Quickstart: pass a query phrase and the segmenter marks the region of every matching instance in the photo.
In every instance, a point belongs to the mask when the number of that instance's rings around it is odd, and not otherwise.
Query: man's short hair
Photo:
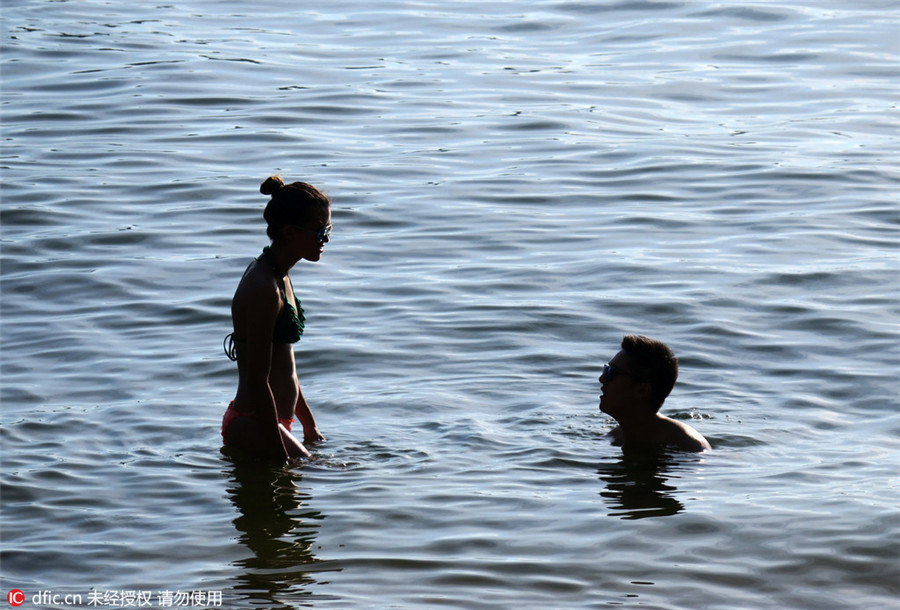
[[[622,340],[621,347],[628,356],[630,364],[634,369],[633,373],[638,379],[649,383],[651,387],[654,406],[658,411],[673,388],[678,376],[678,361],[671,349],[661,341],[637,335],[627,335]]]

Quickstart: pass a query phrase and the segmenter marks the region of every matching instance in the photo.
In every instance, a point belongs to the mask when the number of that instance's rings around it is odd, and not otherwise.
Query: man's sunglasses
[[[621,374],[631,377],[636,379],[637,377],[632,373],[609,363],[604,365],[603,370],[601,377],[605,375],[607,378],[607,382],[611,382],[615,379]]]

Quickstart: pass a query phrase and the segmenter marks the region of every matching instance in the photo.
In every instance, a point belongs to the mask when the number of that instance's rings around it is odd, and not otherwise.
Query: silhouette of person
[[[622,340],[621,349],[604,367],[599,380],[601,385],[600,410],[614,418],[618,424],[609,434],[614,445],[621,446],[623,451],[646,450],[662,447],[694,452],[700,452],[712,449],[709,442],[695,429],[684,423],[659,414],[659,410],[674,386],[678,373],[678,361],[670,349],[660,341],[637,335],[627,335]]]

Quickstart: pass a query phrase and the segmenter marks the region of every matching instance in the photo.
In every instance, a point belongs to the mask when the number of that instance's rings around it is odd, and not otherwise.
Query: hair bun
[[[282,189],[284,188],[284,183],[281,177],[277,176],[270,176],[260,185],[260,192],[265,195],[274,195]]]

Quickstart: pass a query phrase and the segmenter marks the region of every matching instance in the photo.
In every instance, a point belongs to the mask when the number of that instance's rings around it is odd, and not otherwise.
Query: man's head
[[[637,335],[627,335],[622,340],[621,349],[604,369],[600,379],[604,394],[601,398],[600,409],[614,417],[624,408],[631,408],[635,403],[644,404],[654,412],[658,411],[674,386],[678,373],[678,361],[670,349],[660,341]]]

